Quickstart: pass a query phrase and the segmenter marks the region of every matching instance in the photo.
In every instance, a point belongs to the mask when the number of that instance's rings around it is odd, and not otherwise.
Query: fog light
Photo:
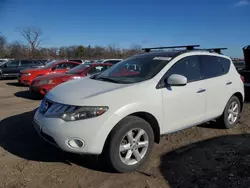
[[[71,146],[73,148],[80,148],[84,146],[84,142],[78,139],[70,139],[68,142],[69,146]]]

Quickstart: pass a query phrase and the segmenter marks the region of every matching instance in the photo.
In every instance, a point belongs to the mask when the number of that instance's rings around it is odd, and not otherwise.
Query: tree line
[[[119,48],[119,46],[112,44],[104,47],[102,46],[80,45],[64,46],[56,48],[57,47],[52,47],[48,48],[42,47],[43,39],[43,33],[41,29],[34,27],[27,27],[19,30],[21,36],[25,39],[25,43],[20,42],[16,41],[9,43],[7,42],[7,38],[3,35],[0,34],[0,58],[4,58],[27,59],[72,59],[76,58],[93,60],[91,59],[112,58],[125,58],[133,55],[141,51],[141,46],[136,44],[132,45],[129,49]]]

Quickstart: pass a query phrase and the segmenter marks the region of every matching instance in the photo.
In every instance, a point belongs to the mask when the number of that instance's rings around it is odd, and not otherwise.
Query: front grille
[[[44,99],[41,104],[39,108],[40,113],[45,114],[53,104],[53,103],[45,98]]]
[[[60,115],[67,112],[67,113],[71,113],[78,108],[76,106],[72,106],[58,103],[50,101],[51,100],[45,99],[44,99],[41,104],[39,108],[40,113],[41,113],[48,117],[58,117],[58,115]]]

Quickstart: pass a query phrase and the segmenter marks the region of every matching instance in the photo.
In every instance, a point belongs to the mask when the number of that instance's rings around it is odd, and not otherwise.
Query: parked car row
[[[53,88],[58,85],[67,81],[71,80],[78,79],[98,73],[99,73],[107,69],[112,66],[112,64],[104,63],[102,64],[81,64],[69,70],[64,73],[47,74],[43,76],[36,77],[31,83],[30,87],[29,88],[31,92],[35,92],[44,95]]]
[[[17,77],[18,82],[19,84],[29,86],[29,91],[39,93],[44,95],[50,90],[54,87],[62,83],[73,79],[77,79],[99,73],[107,69],[122,60],[120,59],[107,59],[97,60],[91,63],[82,62],[82,60],[49,60],[49,62],[44,62],[36,60],[13,60],[3,63],[0,67],[0,78],[13,77]]]

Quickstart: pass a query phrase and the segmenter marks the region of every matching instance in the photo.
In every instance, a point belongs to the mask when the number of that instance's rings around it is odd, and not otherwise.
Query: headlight
[[[61,117],[64,121],[73,121],[85,119],[90,118],[96,117],[101,115],[105,113],[109,108],[105,106],[86,106],[84,107],[71,107],[62,114]]]
[[[51,84],[53,84],[53,80],[43,80],[39,82],[38,85]]]
[[[25,73],[27,74],[23,74],[23,76],[30,76],[32,74],[30,73]]]

